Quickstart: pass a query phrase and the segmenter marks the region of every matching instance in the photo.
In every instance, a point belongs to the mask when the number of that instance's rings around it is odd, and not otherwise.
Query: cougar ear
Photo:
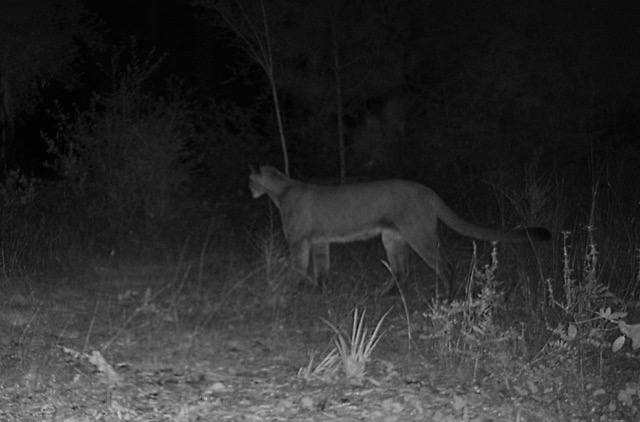
[[[257,174],[257,170],[255,166],[251,164],[248,165],[250,172],[250,174],[254,175]]]

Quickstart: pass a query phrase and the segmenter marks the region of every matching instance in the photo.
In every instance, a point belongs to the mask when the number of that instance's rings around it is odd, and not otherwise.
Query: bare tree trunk
[[[11,105],[11,96],[9,84],[2,82],[2,75],[0,75],[0,174],[6,175],[10,166],[13,164],[14,156],[14,128],[13,111]]]
[[[235,7],[227,0],[210,0],[209,5],[219,13],[227,28],[234,32],[242,42],[251,58],[262,68],[266,75],[270,86],[278,128],[280,141],[283,157],[285,174],[289,175],[289,161],[287,145],[284,130],[283,117],[279,101],[274,69],[273,52],[267,14],[264,0],[259,1],[263,30],[258,30],[259,23],[251,19],[252,14],[247,12],[241,0],[234,0],[236,10],[231,10]],[[257,3],[250,0],[246,2],[254,7]],[[236,11],[240,14],[234,17]]]
[[[346,179],[346,152],[344,135],[343,116],[343,103],[341,85],[339,51],[336,33],[335,18],[334,16],[334,23],[332,26],[332,42],[333,46],[334,74],[336,97],[336,113],[338,137],[339,160],[340,172],[340,183],[345,185]]]
[[[289,167],[289,160],[287,146],[284,131],[276,84],[274,73],[273,57],[271,47],[270,35],[267,18],[266,11],[263,0],[261,0],[261,6],[266,44],[266,51],[263,50],[264,54],[265,69],[270,83],[279,133],[284,164],[284,171],[287,176],[290,176]]]

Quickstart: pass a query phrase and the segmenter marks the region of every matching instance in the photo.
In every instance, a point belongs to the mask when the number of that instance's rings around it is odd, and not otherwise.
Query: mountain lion
[[[551,239],[550,232],[544,228],[532,228],[509,231],[502,231],[478,227],[457,216],[433,190],[418,183],[400,180],[387,180],[335,186],[318,186],[293,180],[273,167],[263,166],[258,174],[253,167],[248,182],[254,199],[267,194],[279,209],[285,238],[289,244],[292,264],[306,275],[309,264],[310,254],[313,254],[313,277],[317,288],[319,278],[327,274],[330,266],[329,255],[329,243],[344,243],[371,238],[380,235],[392,271],[399,276],[404,275],[407,269],[408,247],[412,248],[435,272],[442,281],[445,295],[449,296],[452,271],[444,257],[437,231],[438,220],[464,236],[482,240],[509,242],[543,241]]]

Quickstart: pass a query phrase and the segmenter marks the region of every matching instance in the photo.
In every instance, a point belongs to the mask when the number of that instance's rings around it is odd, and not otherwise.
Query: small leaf
[[[94,365],[99,372],[103,375],[104,379],[110,383],[120,383],[122,380],[122,378],[104,358],[99,351],[94,351],[88,358],[89,362]]]
[[[618,325],[621,332],[632,340],[632,349],[635,350],[640,348],[640,324],[627,324],[623,321],[618,321]]]
[[[595,390],[594,390],[592,394],[593,397],[598,397],[602,396],[606,394],[606,392],[604,388],[599,388]]]
[[[615,312],[610,314],[610,319],[615,320],[617,320],[626,317],[627,313],[628,312]]]
[[[616,321],[620,319],[625,317],[627,314],[627,312],[612,312],[610,307],[605,308],[607,309],[602,309],[602,307],[599,311],[599,316],[604,319],[606,319],[610,321]]]
[[[562,323],[558,323],[557,327],[553,330],[553,334],[556,334],[562,337],[564,336],[564,326]]]
[[[82,353],[70,348],[62,346],[61,349],[62,347],[63,352],[70,355],[71,357],[75,359],[79,359],[82,357]]]
[[[615,352],[619,351],[623,346],[626,340],[625,336],[619,336],[614,342],[612,346],[612,351]]]

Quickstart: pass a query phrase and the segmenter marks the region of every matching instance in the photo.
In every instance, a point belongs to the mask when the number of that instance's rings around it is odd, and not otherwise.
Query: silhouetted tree
[[[289,20],[275,34],[278,46],[278,82],[295,106],[289,119],[296,119],[293,123],[295,135],[307,142],[307,146],[320,152],[312,154],[313,160],[324,159],[323,168],[334,169],[333,162],[339,162],[341,178],[361,160],[353,156],[353,150],[349,150],[345,121],[352,124],[361,120],[372,101],[385,102],[401,91],[411,67],[406,64],[411,61],[411,52],[407,47],[412,43],[407,39],[414,34],[408,29],[407,17],[416,13],[416,2],[406,1],[373,2],[362,0],[345,2],[335,1],[306,1],[287,4]]]
[[[283,119],[276,80],[275,68],[274,43],[272,35],[272,27],[279,25],[282,15],[274,13],[274,8],[264,0],[256,1],[236,0],[232,1],[224,0],[200,0],[195,3],[214,10],[218,13],[217,23],[236,35],[242,49],[247,52],[249,58],[263,70],[269,83],[281,145],[285,174],[289,175],[289,153],[285,135]]]

